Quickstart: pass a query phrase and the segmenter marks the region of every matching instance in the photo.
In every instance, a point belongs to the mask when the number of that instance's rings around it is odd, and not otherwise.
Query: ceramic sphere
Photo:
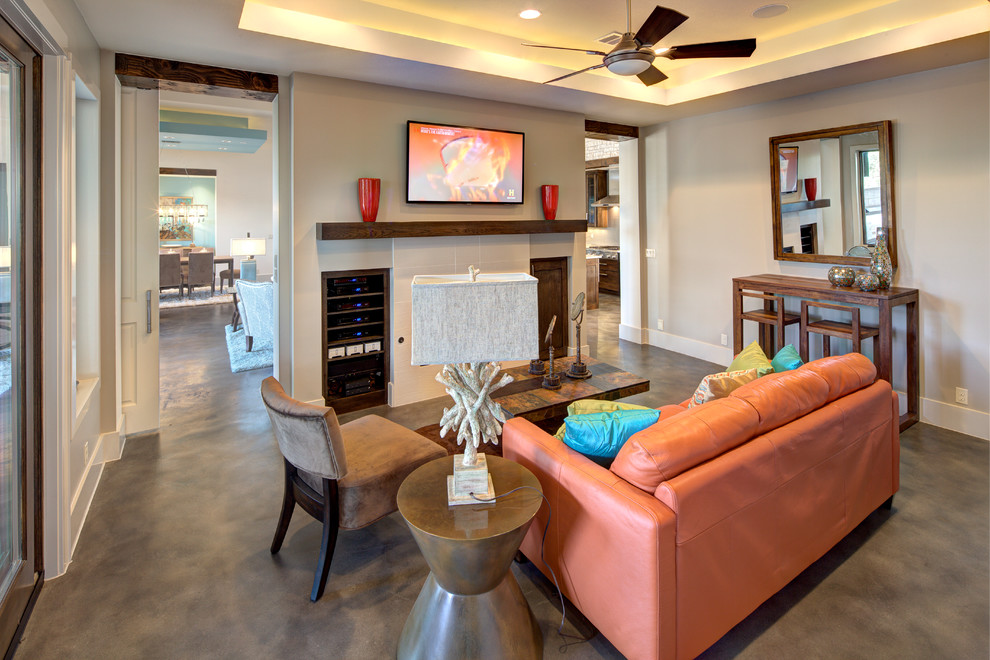
[[[859,273],[855,279],[855,285],[859,287],[862,291],[874,291],[878,289],[880,285],[879,278],[873,272]]]
[[[835,286],[849,287],[854,284],[856,276],[856,272],[853,268],[846,266],[834,266],[828,270],[828,279],[831,284]]]

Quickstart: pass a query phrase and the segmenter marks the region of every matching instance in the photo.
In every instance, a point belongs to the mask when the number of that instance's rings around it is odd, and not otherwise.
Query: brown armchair
[[[208,252],[189,252],[188,263],[188,268],[185,278],[186,294],[191,294],[193,286],[205,286],[209,285],[211,289],[211,295],[215,294],[215,282],[214,255],[212,251]]]
[[[278,524],[271,548],[272,555],[280,550],[296,504],[323,524],[322,542],[310,599],[315,602],[324,592],[339,529],[357,529],[371,524],[397,510],[396,494],[403,480],[420,465],[447,455],[444,449],[417,433],[379,416],[371,415],[340,425],[332,408],[309,404],[290,398],[273,376],[262,381],[261,392],[284,463],[284,499]]]
[[[183,283],[181,264],[181,256],[179,252],[167,252],[159,254],[160,266],[159,281],[160,287],[160,291],[169,288],[179,288],[181,298]]]

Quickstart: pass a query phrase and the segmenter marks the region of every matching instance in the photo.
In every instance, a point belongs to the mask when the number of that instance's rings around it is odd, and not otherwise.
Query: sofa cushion
[[[566,445],[597,463],[608,466],[628,439],[634,434],[657,422],[661,412],[653,409],[645,408],[610,411],[568,416],[565,420],[566,433],[563,440]]]
[[[755,435],[760,421],[759,415],[750,404],[729,396],[666,418],[635,435],[622,447],[610,468],[613,473],[643,490],[653,493],[660,483],[745,442]],[[765,379],[761,379],[743,387],[755,385]]]
[[[745,384],[757,379],[760,375],[759,370],[755,368],[746,370],[725,372],[709,375],[704,377],[690,400],[688,406],[690,408],[718,399],[726,397],[731,392]]]
[[[804,364],[798,352],[792,344],[788,344],[778,351],[771,362],[774,372],[780,373],[798,368]]]
[[[762,370],[761,376],[773,370],[771,362],[762,349],[757,341],[753,341],[738,354],[726,370],[728,372],[752,369],[754,368]]]
[[[602,412],[611,412],[617,410],[648,410],[652,409],[642,405],[594,399],[582,399],[571,403],[567,407],[567,415],[581,415]],[[555,434],[556,439],[563,441],[567,425],[562,423]]]
[[[877,374],[875,366],[867,357],[857,352],[844,355],[824,358],[810,362],[802,368],[820,375],[827,383],[830,388],[825,402],[831,402],[845,395],[863,388],[875,382]]]

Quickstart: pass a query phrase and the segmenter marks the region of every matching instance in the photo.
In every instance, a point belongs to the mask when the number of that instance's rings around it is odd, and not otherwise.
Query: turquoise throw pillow
[[[804,364],[798,352],[792,344],[788,344],[779,351],[777,353],[771,362],[774,372],[777,373],[796,369]]]
[[[660,415],[659,411],[654,409],[633,409],[568,416],[564,421],[566,429],[563,441],[566,445],[607,468],[627,440],[634,434],[656,423]]]

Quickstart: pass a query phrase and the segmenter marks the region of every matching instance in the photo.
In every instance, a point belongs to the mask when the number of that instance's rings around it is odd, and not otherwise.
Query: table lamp
[[[472,265],[467,275],[419,275],[412,279],[411,363],[415,365],[445,365],[435,379],[443,384],[456,405],[445,409],[441,419],[441,438],[450,430],[457,430],[457,445],[464,444],[464,453],[454,456],[454,474],[447,478],[448,504],[468,504],[495,497],[484,454],[477,451],[480,442],[497,444],[505,416],[500,406],[491,400],[490,393],[513,381],[506,373],[496,382],[500,369],[499,360],[529,360],[539,354],[538,330],[537,279],[525,273],[508,273],[481,275]]]
[[[266,255],[266,239],[262,238],[251,238],[249,231],[246,238],[232,238],[230,242],[230,250],[232,256],[247,256],[247,258],[240,260],[240,278],[245,280],[256,281],[257,274],[255,256]]]

